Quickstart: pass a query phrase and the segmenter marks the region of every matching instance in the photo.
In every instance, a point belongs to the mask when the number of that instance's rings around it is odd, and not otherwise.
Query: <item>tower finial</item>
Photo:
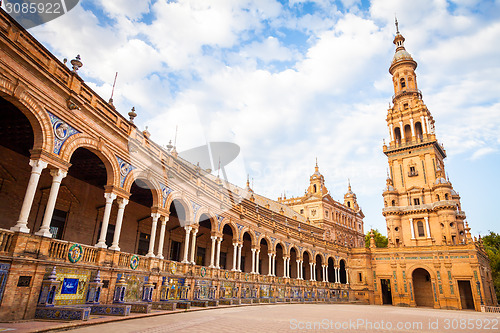
[[[318,172],[319,171],[318,162],[318,160],[316,156],[316,160],[315,171]]]
[[[350,177],[349,179],[348,177],[348,191],[352,191],[351,190]]]
[[[395,14],[395,20],[396,30],[397,30],[396,32],[398,35],[399,31],[399,26],[398,21],[396,16]]]
[[[249,174],[247,174],[247,178],[246,187],[249,188],[250,188]]]

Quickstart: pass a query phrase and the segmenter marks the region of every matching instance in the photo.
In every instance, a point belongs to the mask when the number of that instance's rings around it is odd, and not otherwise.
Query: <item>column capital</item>
[[[211,236],[211,238],[210,236],[211,240],[215,241],[216,240],[218,239],[218,236]]]
[[[198,230],[198,228],[192,228],[192,230],[193,236],[197,234]]]
[[[152,213],[151,216],[153,219],[154,222],[155,220],[158,221],[158,219],[159,219],[161,215],[158,213]]]
[[[192,227],[190,226],[184,226],[184,228],[187,234],[188,233],[192,230]]]
[[[243,246],[243,244],[241,243],[237,245],[239,246],[237,247],[242,248]]]
[[[108,192],[104,194],[105,200],[106,198],[106,203],[111,203],[116,199],[117,195],[114,193]]]
[[[40,159],[31,159],[29,163],[29,164],[32,168],[32,172],[35,173],[39,173],[48,166],[48,163]]]
[[[118,208],[120,209],[124,209],[125,207],[129,202],[129,200],[125,198],[121,197],[119,197],[115,200],[117,200]]]
[[[64,178],[65,178],[67,174],[67,170],[62,170],[64,169],[55,168],[57,169],[52,169],[51,168],[50,173],[53,178],[53,181],[59,181],[59,182]]]

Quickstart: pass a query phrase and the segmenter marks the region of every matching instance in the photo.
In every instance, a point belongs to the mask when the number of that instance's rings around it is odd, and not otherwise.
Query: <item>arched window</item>
[[[391,206],[396,206],[395,201],[396,200],[392,200],[391,204],[393,205]]]
[[[399,127],[395,127],[394,131],[394,135],[396,143],[401,143],[401,131]]]
[[[448,200],[448,195],[449,194],[445,193],[445,200]]]
[[[422,140],[423,136],[422,126],[420,122],[416,122],[415,125],[415,130],[417,138],[420,138],[418,139]]]
[[[438,195],[436,195],[437,199],[437,201],[440,201],[440,196]]]
[[[422,221],[418,221],[417,224],[418,236],[421,237],[425,237],[425,233],[423,223]]]
[[[400,84],[402,89],[406,87],[406,83],[404,78],[401,78],[400,80]]]
[[[315,183],[313,186],[314,193],[318,192],[317,191],[317,187]]]
[[[350,209],[351,205],[350,202],[347,202],[347,205]]]
[[[412,133],[410,125],[409,126],[408,124],[404,126],[404,130],[405,138],[406,142],[410,142],[412,137]]]

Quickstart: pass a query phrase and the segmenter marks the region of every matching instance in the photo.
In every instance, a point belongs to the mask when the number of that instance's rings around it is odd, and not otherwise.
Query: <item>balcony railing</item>
[[[0,229],[0,252],[7,252],[10,250],[10,246],[12,242],[13,232],[8,230]]]
[[[395,99],[401,96],[408,95],[416,94],[418,98],[422,99],[422,94],[420,90],[416,89],[406,89],[401,91],[397,94],[393,95],[392,100],[394,104]]]

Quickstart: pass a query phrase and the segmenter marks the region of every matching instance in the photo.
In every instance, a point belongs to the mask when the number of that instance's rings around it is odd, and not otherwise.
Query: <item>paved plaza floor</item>
[[[500,314],[465,311],[438,310],[427,308],[406,308],[386,306],[343,304],[278,304],[268,305],[217,308],[200,311],[185,311],[127,320],[123,320],[95,325],[82,326],[75,328],[70,332],[81,332],[124,333],[128,332],[145,333],[178,332],[326,332],[463,332],[495,332],[500,331]],[[3,327],[15,331],[28,331],[30,326],[17,327],[0,323],[0,333]],[[42,322],[33,322],[33,331],[49,328],[43,328]]]

